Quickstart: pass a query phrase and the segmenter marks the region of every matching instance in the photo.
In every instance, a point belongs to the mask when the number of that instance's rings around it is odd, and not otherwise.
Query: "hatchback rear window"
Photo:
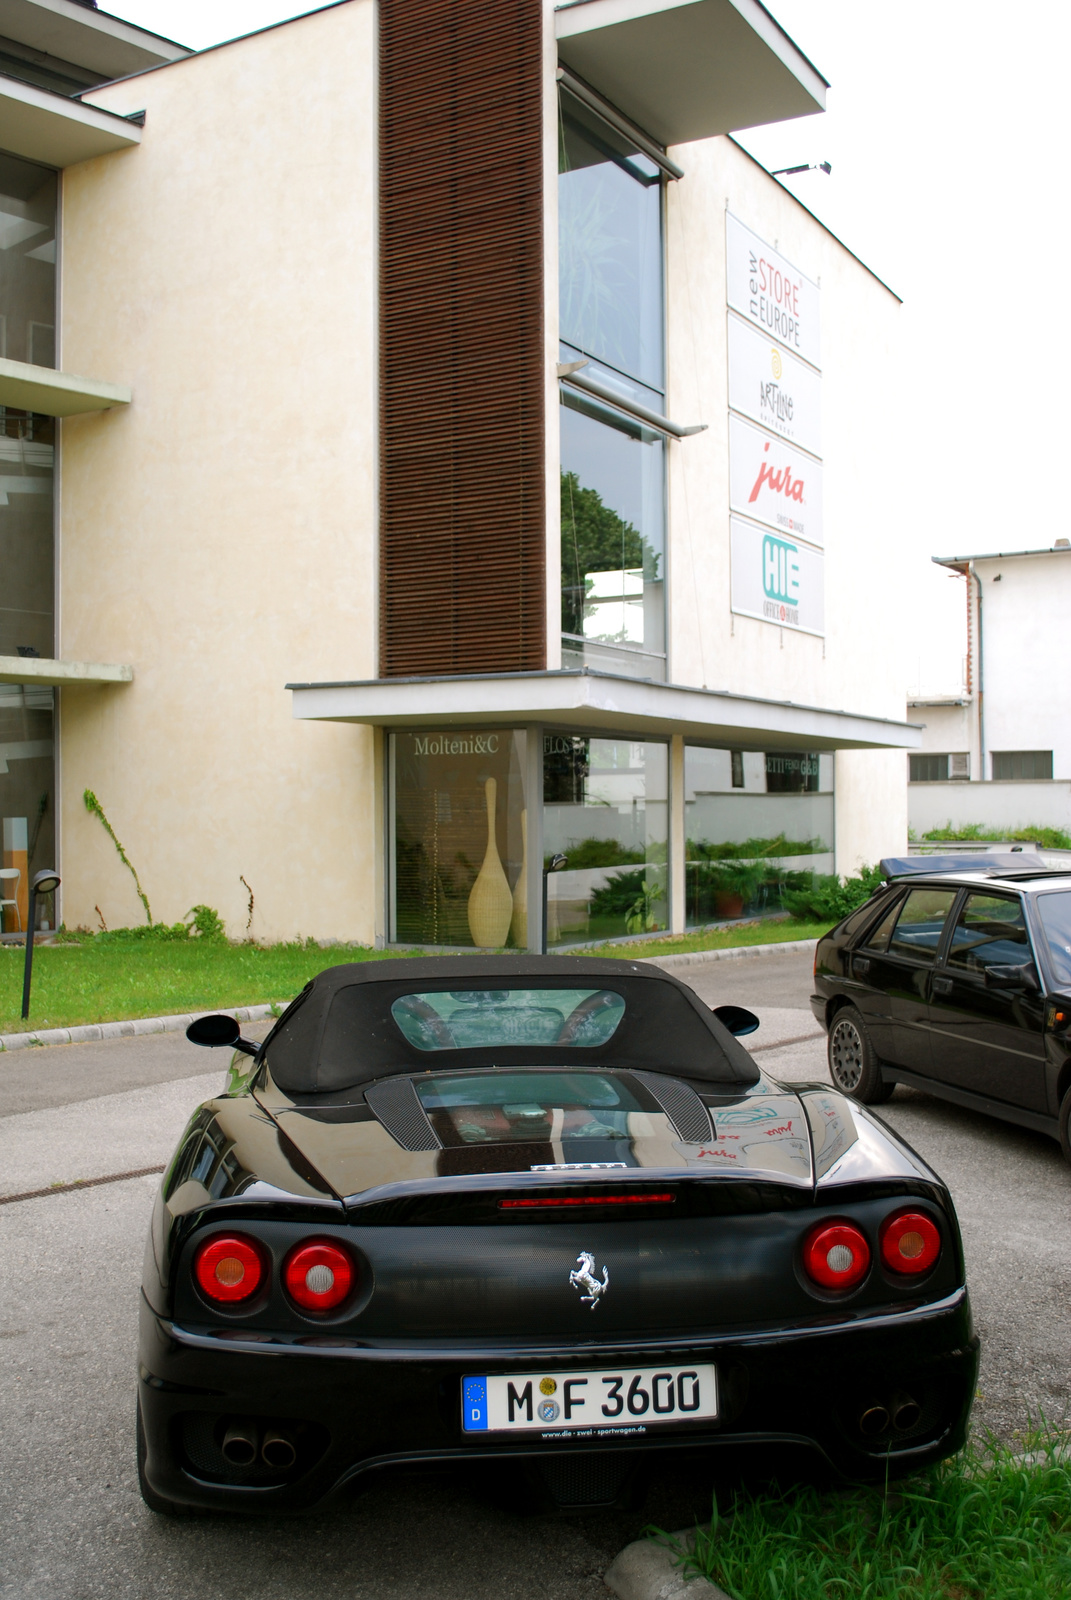
[[[1045,944],[1056,985],[1063,987],[1071,987],[1071,892],[1062,891],[1042,894],[1038,896],[1036,903],[1045,938]]]
[[[396,998],[391,1007],[392,1016],[408,1042],[421,1051],[521,1045],[570,1046],[589,1049],[606,1043],[614,1034],[625,1012],[625,1001],[618,993],[603,989],[510,989],[412,993]]]

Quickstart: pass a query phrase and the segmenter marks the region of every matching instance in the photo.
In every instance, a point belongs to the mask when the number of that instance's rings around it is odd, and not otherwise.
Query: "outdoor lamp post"
[[[542,929],[541,948],[542,954],[546,954],[548,946],[547,932],[548,912],[548,877],[550,873],[559,871],[566,865],[568,857],[564,854],[556,853],[543,868],[542,883]]]
[[[34,933],[36,918],[36,903],[38,895],[52,894],[61,882],[60,878],[54,869],[44,869],[35,874],[30,887],[29,904],[25,946],[25,958],[22,1006],[22,1019],[28,1018],[31,986]]]

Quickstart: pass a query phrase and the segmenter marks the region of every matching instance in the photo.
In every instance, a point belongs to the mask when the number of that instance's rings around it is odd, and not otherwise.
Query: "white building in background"
[[[568,856],[549,891],[552,946],[685,927],[777,905],[817,868],[847,872],[905,845],[904,753],[919,743],[903,714],[897,551],[906,513],[886,463],[900,452],[899,299],[730,137],[734,131],[820,112],[826,83],[758,1],[345,0],[196,55],[75,0],[0,1],[0,605],[0,804],[9,934],[25,924],[28,881],[45,865],[63,875],[57,914],[73,926],[140,922],[144,908],[87,792],[115,825],[157,916],[171,923],[197,901],[217,906],[230,932],[271,940],[309,934],[393,945],[541,948],[544,860]]]
[[[962,694],[908,697],[908,718],[923,724],[922,749],[909,760],[909,822],[917,836],[948,823],[989,825],[996,834],[1035,825],[1071,830],[1071,705],[1067,692],[1067,619],[1071,596],[1071,541],[1060,539],[1051,547],[989,554],[933,558],[938,565],[961,575],[966,585],[964,613],[966,679]]]

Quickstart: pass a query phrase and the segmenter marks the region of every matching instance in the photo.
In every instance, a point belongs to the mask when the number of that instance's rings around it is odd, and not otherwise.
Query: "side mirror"
[[[227,1047],[252,1055],[256,1054],[257,1046],[241,1038],[239,1024],[234,1018],[223,1014],[209,1014],[196,1019],[187,1027],[186,1036],[190,1042],[200,1046],[212,1048]]]
[[[985,969],[985,986],[1001,989],[1018,989],[1033,993],[1040,993],[1040,984],[1036,970],[1032,963],[1020,965],[993,964]]]
[[[712,1009],[716,1017],[728,1031],[736,1036],[749,1034],[759,1029],[760,1021],[752,1012],[742,1007],[731,1005],[723,1005]]]

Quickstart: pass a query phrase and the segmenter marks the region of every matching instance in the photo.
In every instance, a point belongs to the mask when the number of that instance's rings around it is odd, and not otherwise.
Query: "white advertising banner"
[[[819,635],[824,634],[824,556],[801,543],[732,517],[730,521],[731,535],[731,607],[734,612],[798,631]]]
[[[729,414],[729,461],[731,509],[816,545],[823,544],[822,513],[822,466],[782,440],[761,431],[737,416]]]
[[[821,378],[813,369],[794,357],[774,341],[731,313],[728,318],[728,369],[729,405],[771,431],[816,455],[821,455],[820,402]]]
[[[820,365],[819,287],[731,214],[726,212],[727,299],[729,305],[765,334],[771,336],[815,366]]]

